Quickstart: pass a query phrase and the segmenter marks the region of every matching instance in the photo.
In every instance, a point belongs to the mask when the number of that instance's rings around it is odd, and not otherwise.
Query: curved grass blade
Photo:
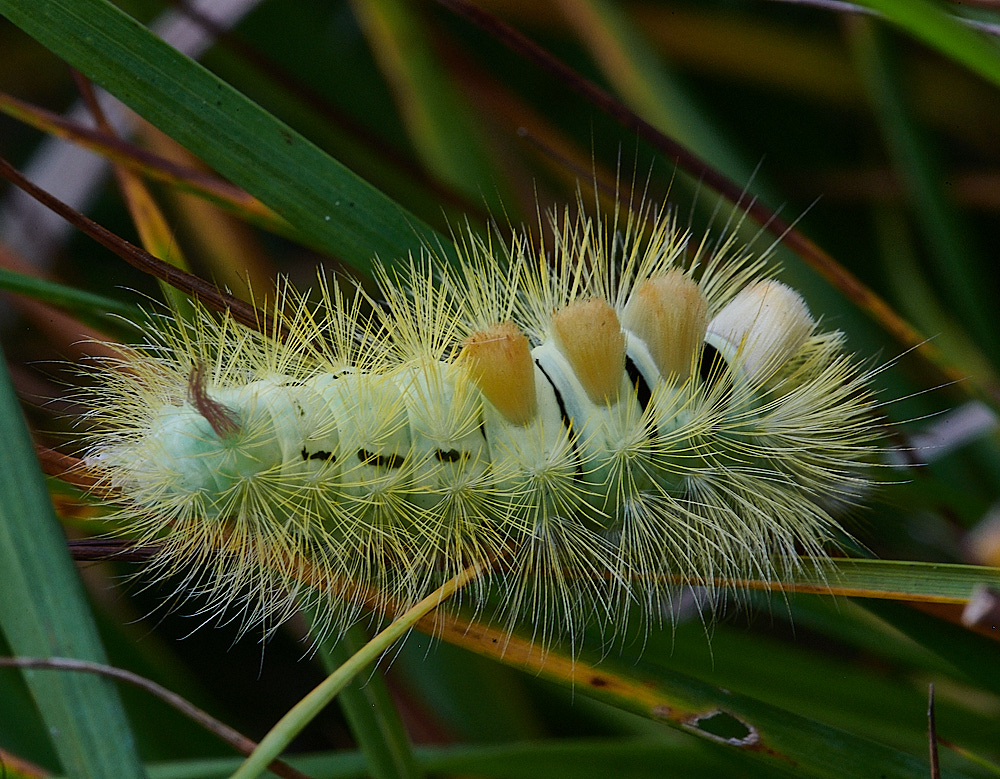
[[[374,779],[417,779],[423,775],[415,760],[412,747],[403,722],[390,694],[381,670],[374,666],[369,666],[344,688],[337,699],[354,737],[366,759],[367,770]],[[336,642],[326,642],[319,648],[319,655],[328,674],[333,672],[364,646],[368,639],[360,625],[354,625]]]
[[[90,317],[112,315],[131,321],[138,321],[142,316],[140,308],[104,296],[76,289],[59,283],[0,267],[0,289],[28,296],[59,307],[69,312]]]
[[[884,144],[906,193],[908,202],[929,249],[928,254],[934,265],[936,282],[960,321],[964,322],[970,333],[995,360],[999,352],[991,345],[996,343],[996,323],[991,306],[981,293],[989,284],[989,275],[979,249],[970,238],[972,233],[955,204],[947,195],[943,182],[946,178],[941,162],[916,121],[911,108],[904,97],[899,63],[892,49],[892,42],[876,22],[861,18],[852,20],[848,28],[858,71],[866,86],[874,113],[880,126]]]
[[[610,82],[636,112],[662,131],[676,139],[733,180],[748,182],[749,190],[764,195],[770,202],[780,202],[778,195],[772,191],[765,192],[760,177],[729,140],[719,130],[719,123],[710,119],[679,77],[662,61],[644,33],[621,5],[604,0],[572,0],[561,3],[562,9]]]
[[[994,84],[1000,86],[1000,49],[995,40],[967,26],[942,9],[939,5],[928,0],[859,0],[859,4],[879,11],[891,22],[946,56],[963,65]]]
[[[367,667],[384,655],[395,643],[406,635],[421,619],[427,620],[437,607],[480,575],[481,571],[478,565],[473,565],[453,577],[389,624],[351,656],[291,709],[264,737],[250,756],[233,775],[233,779],[252,779],[260,774],[273,759],[277,757],[306,725]]]
[[[352,0],[351,6],[385,78],[391,87],[409,137],[424,165],[434,176],[472,201],[484,199],[494,212],[511,199],[498,197],[496,189],[500,172],[490,159],[481,133],[476,126],[472,112],[440,59],[419,8],[406,0]]]

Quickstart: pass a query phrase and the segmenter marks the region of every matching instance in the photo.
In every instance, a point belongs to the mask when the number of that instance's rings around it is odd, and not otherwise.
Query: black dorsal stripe
[[[575,474],[577,479],[581,478],[582,474],[582,464],[577,445],[576,434],[572,419],[568,413],[561,393],[537,358],[534,362],[552,389],[559,409],[562,423],[567,431],[576,464]]]
[[[699,375],[702,382],[706,384],[713,384],[719,381],[724,372],[728,370],[728,366],[725,360],[719,351],[712,345],[706,342],[704,344],[699,366]]]
[[[651,390],[644,376],[631,358],[627,356],[625,366],[626,372],[635,390],[637,401],[644,413],[645,412],[651,400]]]
[[[637,401],[642,409],[647,439],[654,439],[657,434],[657,427],[652,416],[645,414],[651,401],[652,391],[645,377],[631,358],[626,355],[626,372],[634,387]]]
[[[699,366],[699,376],[707,392],[715,391],[718,385],[722,384],[722,390],[719,401],[722,405],[728,404],[733,392],[732,379],[728,362],[718,349],[706,342],[703,346],[703,350]]]
[[[322,450],[310,453],[305,446],[301,451],[301,456],[304,461],[313,460],[320,460],[334,462],[336,459],[335,455],[331,452]]]

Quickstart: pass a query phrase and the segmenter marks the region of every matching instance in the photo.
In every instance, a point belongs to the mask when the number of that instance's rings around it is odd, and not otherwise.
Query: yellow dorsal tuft
[[[470,376],[487,400],[512,424],[524,425],[533,419],[537,412],[534,366],[527,337],[517,327],[513,322],[507,321],[475,333],[464,342],[461,358],[468,367]]]
[[[644,342],[664,379],[683,383],[690,375],[695,358],[699,354],[707,329],[707,303],[697,284],[680,270],[674,268],[662,276],[647,280],[635,288],[623,312],[623,323],[626,329],[633,333]]]
[[[551,319],[552,332],[557,348],[566,358],[591,401],[596,404],[610,405],[617,402],[625,366],[625,337],[616,313],[605,299],[593,299],[585,302],[576,302],[556,312]]]

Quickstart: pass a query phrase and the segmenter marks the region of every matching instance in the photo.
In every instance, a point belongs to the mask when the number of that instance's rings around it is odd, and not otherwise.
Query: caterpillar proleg
[[[278,295],[276,332],[266,336],[202,311],[194,321],[160,317],[145,346],[125,349],[112,370],[103,370],[90,417],[95,429],[85,463],[121,506],[117,516],[140,541],[159,544],[154,572],[183,574],[182,590],[207,595],[211,610],[220,616],[236,606],[244,629],[275,626],[307,600],[319,608],[325,630],[337,632],[355,618],[370,591],[406,606],[472,563],[485,572],[464,602],[480,610],[495,590],[500,621],[529,618],[541,642],[594,623],[612,630],[631,603],[654,611],[678,579],[702,583],[785,578],[803,554],[822,558],[844,533],[827,507],[852,500],[871,480],[869,465],[876,447],[868,378],[845,352],[841,334],[821,331],[798,292],[765,275],[765,260],[732,240],[695,244],[665,206],[593,218],[567,210],[551,215],[551,247],[522,232],[505,244],[470,234],[457,241],[460,263],[413,259],[405,272],[379,272],[380,300],[321,281],[318,305],[286,288]]]

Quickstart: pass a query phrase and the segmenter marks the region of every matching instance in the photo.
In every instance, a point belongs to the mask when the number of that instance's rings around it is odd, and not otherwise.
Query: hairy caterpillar
[[[275,328],[269,337],[203,312],[193,320],[162,318],[143,348],[127,349],[101,380],[89,419],[96,427],[85,463],[122,507],[117,516],[142,542],[157,542],[156,573],[182,573],[182,591],[206,595],[213,615],[237,612],[243,629],[274,626],[308,600],[320,609],[322,630],[338,631],[355,618],[369,592],[408,605],[471,563],[485,572],[464,599],[480,609],[495,584],[502,621],[530,616],[541,642],[589,623],[611,626],[632,603],[655,608],[677,578],[706,582],[787,576],[801,553],[820,557],[844,533],[827,510],[864,490],[876,444],[868,379],[844,352],[840,333],[821,333],[799,294],[764,275],[765,259],[729,240],[694,245],[666,207],[614,212],[610,218],[554,213],[550,248],[522,233],[503,246],[471,234],[458,241],[460,264],[411,260],[407,273],[380,272],[381,301],[322,282],[318,306],[286,288],[279,295]]]

